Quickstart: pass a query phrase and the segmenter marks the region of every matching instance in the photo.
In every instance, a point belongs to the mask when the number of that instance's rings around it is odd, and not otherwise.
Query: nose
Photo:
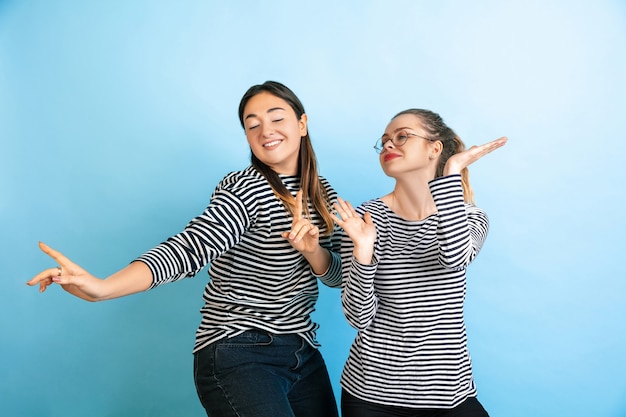
[[[383,145],[383,149],[390,149],[396,146],[393,139],[389,139],[391,140],[387,140],[385,144]]]
[[[268,138],[273,136],[275,133],[275,129],[270,125],[263,125],[262,130],[263,136]]]

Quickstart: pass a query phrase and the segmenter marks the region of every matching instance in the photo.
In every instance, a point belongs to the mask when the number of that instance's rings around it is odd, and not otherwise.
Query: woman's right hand
[[[338,226],[342,227],[345,233],[350,237],[354,244],[354,249],[353,254],[358,261],[363,264],[368,264],[372,262],[374,245],[376,238],[376,228],[370,215],[367,211],[362,218],[348,201],[338,198],[338,202],[333,205],[339,217],[332,213],[333,219]]]
[[[98,301],[121,297],[147,290],[152,286],[153,278],[150,268],[143,262],[136,261],[129,264],[124,268],[104,279],[99,279],[68,259],[61,253],[40,242],[39,246],[42,251],[54,259],[59,266],[54,268],[46,269],[27,282],[27,285],[32,286],[39,284],[40,292],[44,292],[53,283],[61,285],[64,290],[82,299],[89,301]]]
[[[73,262],[71,261],[60,252],[53,249],[41,242],[38,243],[41,250],[52,258],[57,262],[58,267],[46,269],[38,274],[26,283],[30,286],[39,285],[39,290],[42,294],[53,283],[60,284],[64,290],[80,298],[90,301],[97,301],[100,297],[99,293],[100,288],[103,284],[103,280],[95,277]]]

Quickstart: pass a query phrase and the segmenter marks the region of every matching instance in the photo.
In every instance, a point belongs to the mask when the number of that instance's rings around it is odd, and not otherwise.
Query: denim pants
[[[194,358],[194,377],[199,398],[209,417],[337,417],[338,413],[335,399],[327,370],[320,352],[298,335],[278,335],[258,330],[252,330],[231,338],[220,340],[195,353]]]

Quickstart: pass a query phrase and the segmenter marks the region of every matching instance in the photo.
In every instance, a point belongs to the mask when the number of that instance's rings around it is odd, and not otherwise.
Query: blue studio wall
[[[479,397],[493,417],[626,416],[626,285],[623,265],[626,104],[626,4],[619,0],[573,1],[326,1],[78,1],[0,1],[0,347],[0,414],[7,416],[203,416],[193,385],[191,351],[207,274],[118,300],[92,304],[73,298],[56,286],[44,294],[24,285],[34,274],[55,264],[36,248],[40,239],[103,278],[180,229],[206,206],[213,188],[225,173],[247,166],[250,153],[235,113],[240,97],[249,86],[272,78],[290,86],[305,104],[321,170],[343,197],[356,204],[388,192],[392,184],[381,172],[372,145],[394,113],[412,106],[437,110],[470,146],[507,135],[510,143],[470,168],[477,204],[487,210],[492,224],[488,240],[469,272],[466,314]],[[315,319],[321,324],[319,337],[335,388],[354,333],[344,321],[337,290],[322,289]]]

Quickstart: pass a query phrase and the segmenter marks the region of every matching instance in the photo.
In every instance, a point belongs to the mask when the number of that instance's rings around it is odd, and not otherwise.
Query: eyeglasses
[[[384,149],[386,144],[391,141],[395,147],[400,147],[405,144],[409,137],[418,137],[424,139],[428,141],[432,141],[431,139],[409,132],[405,130],[400,130],[392,136],[384,136],[378,139],[376,143],[373,148],[380,154]]]

